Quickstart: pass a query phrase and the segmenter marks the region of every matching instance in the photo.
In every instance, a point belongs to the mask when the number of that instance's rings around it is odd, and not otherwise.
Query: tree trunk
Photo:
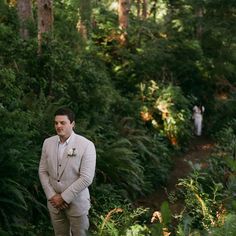
[[[20,30],[19,28],[20,35],[22,39],[27,40],[29,36],[29,31],[28,27],[30,22],[33,21],[32,6],[31,0],[17,0],[17,11],[20,24]]]
[[[126,31],[128,27],[129,11],[130,9],[129,0],[119,0],[118,12],[119,18],[119,27],[122,31],[122,33],[120,37],[120,40],[122,44],[125,44],[127,40],[127,31]]]
[[[147,0],[142,0],[142,19],[146,19],[147,17]]]
[[[77,26],[76,27],[79,32],[81,36],[84,41],[87,41],[88,36],[88,32],[87,28],[85,24],[82,20],[80,20],[77,22]]]
[[[146,19],[147,17],[147,0],[137,0],[137,17],[141,19]]]
[[[140,14],[141,10],[140,11],[141,0],[137,0],[137,17],[140,18]]]
[[[52,9],[53,4],[53,0],[37,0],[38,10],[38,52],[41,53],[41,49],[43,38],[44,35],[48,36],[49,39],[51,36],[53,24],[53,7]]]
[[[151,16],[152,14],[155,21],[156,20],[157,6],[157,0],[156,0],[152,2],[152,4],[149,15]]]
[[[196,36],[198,40],[201,40],[203,31],[202,21],[203,19],[203,8],[201,7],[199,7],[196,12],[197,19],[196,32]]]
[[[77,28],[80,33],[83,40],[86,41],[89,36],[89,29],[91,26],[91,0],[80,0],[79,8],[80,18],[80,19],[77,24]]]

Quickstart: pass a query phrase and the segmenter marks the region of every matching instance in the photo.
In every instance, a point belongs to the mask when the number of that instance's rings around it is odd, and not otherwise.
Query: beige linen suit
[[[74,217],[75,216],[81,216],[88,213],[90,206],[90,196],[88,187],[92,182],[94,177],[96,160],[96,153],[94,144],[92,142],[85,138],[72,132],[67,147],[66,147],[61,161],[58,160],[58,151],[59,137],[56,135],[45,140],[43,144],[41,158],[39,166],[39,177],[46,196],[48,200],[58,193],[61,194],[62,198],[69,204],[68,208],[64,210],[68,216]],[[48,206],[50,213],[57,214],[60,210],[53,207],[49,201],[48,202]],[[73,155],[70,154],[73,149]]]

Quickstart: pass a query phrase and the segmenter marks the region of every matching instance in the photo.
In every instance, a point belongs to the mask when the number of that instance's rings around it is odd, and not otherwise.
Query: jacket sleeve
[[[39,178],[46,196],[47,198],[48,199],[52,198],[56,193],[51,185],[49,181],[48,167],[47,163],[46,148],[46,142],[44,142],[42,149],[41,160],[40,158],[39,169]]]
[[[70,203],[80,192],[86,188],[92,183],[94,176],[95,172],[96,160],[96,152],[94,144],[91,142],[89,142],[85,149],[84,154],[83,152],[80,168],[79,174],[79,178],[74,182],[62,193],[61,194],[62,198],[68,203]]]

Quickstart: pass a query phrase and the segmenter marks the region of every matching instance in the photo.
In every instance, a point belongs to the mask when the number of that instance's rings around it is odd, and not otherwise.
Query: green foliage
[[[157,187],[161,185],[165,185],[167,178],[169,172],[172,164],[171,157],[170,158],[171,153],[169,148],[168,143],[162,135],[159,135],[154,131],[152,135],[150,131],[149,134],[144,130],[134,130],[136,132],[128,136],[129,140],[133,143],[134,150],[139,154],[139,158],[141,161],[142,165],[144,168],[145,180],[145,184],[143,188],[143,193],[147,192],[152,192]]]
[[[150,229],[146,226],[144,226],[146,225],[142,226],[138,224],[134,224],[127,230],[126,235],[127,236],[146,236],[150,235]]]
[[[235,104],[235,100],[234,96],[232,96],[227,100],[216,100],[215,103],[214,107],[211,112],[215,114],[215,116],[211,116],[210,130],[213,135],[222,129],[222,120],[224,120],[224,124],[226,125],[228,123],[232,121],[236,114]]]
[[[168,202],[163,202],[161,206],[160,212],[155,212],[154,211],[153,216],[155,219],[154,221],[158,221],[154,223],[151,227],[151,235],[156,236],[154,235],[159,235],[163,236],[167,234],[167,235],[171,232],[167,232],[169,231],[168,228],[171,222],[171,214]]]
[[[206,230],[210,228],[210,226],[214,225],[216,220],[216,213],[220,208],[221,201],[224,197],[223,190],[223,183],[215,183],[206,173],[195,170],[193,174],[186,179],[181,179],[178,185],[184,187],[184,195],[186,207],[187,215],[187,219],[191,219],[191,221],[187,221],[182,225],[186,225],[184,228],[191,223],[191,228],[198,229],[204,229]]]
[[[235,207],[234,194],[235,196],[235,168],[236,166],[234,158],[235,150],[235,120],[233,120],[227,124],[215,135],[216,139],[216,143],[214,151],[209,159],[207,163],[207,169],[201,169],[200,165],[193,166],[194,171],[188,178],[180,180],[179,185],[183,187],[182,192],[185,200],[186,208],[181,220],[181,224],[178,225],[177,235],[191,235],[195,232],[201,235],[222,235],[224,234],[229,235],[234,231],[235,225],[229,225],[227,221],[231,222],[231,217],[234,217]]]
[[[191,134],[191,123],[190,115],[191,117],[190,107],[190,103],[183,95],[180,88],[172,85],[164,86],[158,84],[154,81],[150,81],[150,83],[146,85],[144,84],[141,85],[141,95],[143,98],[143,110],[142,112],[145,116],[145,113],[150,113],[150,120],[152,124],[158,131],[163,133],[170,140],[173,145],[182,145],[190,138]]]
[[[223,236],[225,235],[230,236],[234,236],[236,233],[236,223],[235,225],[236,215],[234,214],[229,214],[228,216],[227,214],[225,221],[223,225],[219,227],[216,227],[210,230],[208,235],[211,236]]]
[[[230,158],[234,159],[236,136],[236,121],[234,118],[232,121],[227,123],[215,136],[216,136],[217,142],[216,151],[223,156],[232,157]]]
[[[139,208],[133,209],[129,206],[124,206],[122,213],[120,218],[115,218],[114,221],[110,219],[109,220],[113,221],[113,226],[116,226],[118,234],[119,235],[132,235],[136,233],[140,233],[142,234],[146,233],[147,236],[150,231],[144,224],[142,227],[140,219],[142,218],[142,221],[146,221],[143,218],[147,217],[148,211],[148,209],[143,208]],[[115,234],[110,234],[108,230],[108,234],[104,233],[104,231],[102,235],[117,235]]]
[[[116,123],[108,124],[96,131],[97,155],[98,155],[97,170],[97,177],[100,182],[116,184],[121,189],[126,190],[126,194],[123,190],[122,193],[127,198],[135,198],[139,195],[143,195],[154,190],[155,186],[165,183],[169,169],[171,164],[169,156],[170,156],[170,152],[168,149],[168,144],[160,137],[154,133],[148,133],[143,127],[136,123],[134,118],[127,117]],[[116,171],[113,170],[113,166],[116,166]],[[105,130],[110,130],[106,134]]]
[[[32,235],[34,234],[27,234],[30,227],[30,223],[36,222],[38,218],[46,219],[45,215],[46,211],[45,205],[40,202],[40,198],[42,198],[42,193],[38,190],[39,183],[37,175],[38,159],[41,144],[37,143],[39,131],[35,129],[37,120],[39,113],[35,114],[34,112],[26,111],[24,108],[24,104],[22,99],[24,96],[22,88],[16,76],[17,74],[14,70],[8,69],[1,69],[0,74],[1,80],[0,85],[2,89],[0,93],[1,100],[0,109],[1,124],[0,128],[2,144],[0,148],[0,168],[1,184],[0,188],[1,194],[0,200],[1,210],[0,214],[1,216],[0,227],[11,235]]]
[[[79,67],[77,66],[74,78],[70,80],[70,85],[67,92],[69,95],[68,102],[72,101],[71,107],[73,105],[75,112],[79,112],[79,117],[88,119],[92,119],[90,121],[91,125],[95,125],[103,122],[106,117],[110,111],[112,105],[116,102],[119,97],[119,93],[115,90],[107,73],[104,64],[97,59],[93,58],[92,56],[84,55],[89,57],[85,61],[83,57],[78,60]]]
[[[179,144],[178,148],[185,146],[191,136],[191,123],[190,116],[192,97],[200,98],[206,105],[209,117],[206,122],[209,133],[221,129],[222,121],[230,121],[236,115],[234,98],[235,74],[235,5],[234,1],[213,0],[196,2],[191,0],[173,1],[160,1],[156,9],[149,5],[150,17],[144,21],[136,17],[136,5],[131,6],[127,45],[123,46],[119,44],[120,31],[117,22],[117,11],[110,9],[112,1],[92,2],[92,9],[82,12],[81,1],[54,1],[54,20],[53,39],[49,42],[43,42],[41,55],[37,55],[37,46],[36,18],[30,29],[30,38],[26,41],[20,39],[17,12],[14,2],[0,1],[0,103],[1,131],[0,164],[1,190],[0,202],[1,206],[0,235],[46,235],[52,229],[39,230],[49,223],[44,203],[45,199],[36,174],[43,139],[53,134],[52,116],[57,107],[66,105],[72,108],[78,117],[76,130],[95,142],[98,156],[96,181],[92,189],[94,197],[93,222],[97,231],[105,235],[148,235],[152,233],[149,227],[137,221],[136,216],[146,214],[139,209],[136,211],[125,205],[123,212],[112,215],[111,220],[106,220],[105,215],[110,211],[124,205],[123,198],[130,200],[153,191],[157,186],[165,184],[171,164],[170,155],[175,154],[167,139]],[[186,187],[190,187],[186,192],[186,204],[195,214],[183,219],[183,232],[193,232],[186,230],[198,224],[207,228],[210,220],[214,219],[219,199],[225,197],[220,188],[226,173],[231,175],[227,184],[229,196],[235,193],[235,182],[233,176],[236,168],[235,159],[235,120],[218,135],[219,144],[205,174],[191,177],[181,183]],[[79,17],[86,22],[90,36],[88,41],[84,44],[76,27]],[[230,100],[214,100],[214,95],[224,91]],[[152,116],[150,120],[140,121],[140,110]],[[197,27],[203,25],[202,37],[196,34]],[[165,16],[161,19],[155,16],[164,9]],[[204,11],[201,18],[195,14],[202,7]],[[145,85],[141,99],[139,84]],[[235,210],[234,203],[229,201],[228,206]],[[32,9],[36,14],[35,2]],[[201,192],[197,199],[196,190]],[[212,203],[214,209],[209,208]],[[226,81],[227,86],[221,82]]]
[[[0,199],[1,209],[1,227],[12,235],[22,231],[27,221],[31,218],[35,211],[42,217],[45,213],[45,207],[41,204],[37,198],[38,193],[37,190],[38,180],[36,175],[38,163],[37,160],[38,146],[31,141],[35,134],[31,129],[32,121],[29,113],[21,111],[15,108],[15,111],[9,111],[2,105],[0,112],[0,116],[2,121],[1,132],[1,140],[2,144],[0,149],[1,155],[0,162],[1,174],[1,183],[0,187],[1,195]]]
[[[235,175],[236,167],[235,154],[236,146],[235,141],[236,139],[235,134],[236,128],[235,123],[235,119],[232,119],[232,121],[227,123],[216,135],[217,145],[216,143],[215,153],[215,157],[216,155],[218,161],[215,165],[216,168],[218,165],[218,170],[216,170],[221,176],[221,181],[226,185],[227,189],[226,193],[225,193],[228,197],[226,201],[226,204],[228,208],[234,212],[235,208],[234,196],[235,194]]]
[[[97,168],[101,171],[102,169],[107,175],[103,177],[110,179],[110,181],[118,185],[127,190],[130,194],[140,192],[142,192],[143,182],[143,168],[140,162],[137,158],[137,154],[132,151],[131,144],[128,140],[124,138],[120,138],[120,139],[112,141],[103,145],[103,149],[97,149],[98,157],[98,164]],[[114,166],[116,167],[116,171],[113,170]]]
[[[90,231],[92,235],[102,235],[106,236],[119,235],[133,235],[133,233],[142,232],[149,232],[148,228],[145,225],[141,226],[141,223],[146,221],[149,214],[149,209],[137,208],[138,209],[133,208],[129,202],[124,200],[120,193],[120,190],[115,187],[111,185],[101,185],[92,190],[95,191],[96,199],[95,198],[91,214],[92,219],[91,220],[92,226]]]

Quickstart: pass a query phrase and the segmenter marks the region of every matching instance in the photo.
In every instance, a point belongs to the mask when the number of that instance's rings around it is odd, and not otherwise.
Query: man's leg
[[[55,234],[55,236],[70,236],[70,226],[69,221],[64,211],[62,210],[57,213],[50,211],[50,213],[51,219]]]
[[[86,232],[88,231],[89,225],[89,221],[88,216],[86,213],[85,215],[79,216],[69,216],[70,221],[71,225],[71,228],[72,236],[86,236]]]

